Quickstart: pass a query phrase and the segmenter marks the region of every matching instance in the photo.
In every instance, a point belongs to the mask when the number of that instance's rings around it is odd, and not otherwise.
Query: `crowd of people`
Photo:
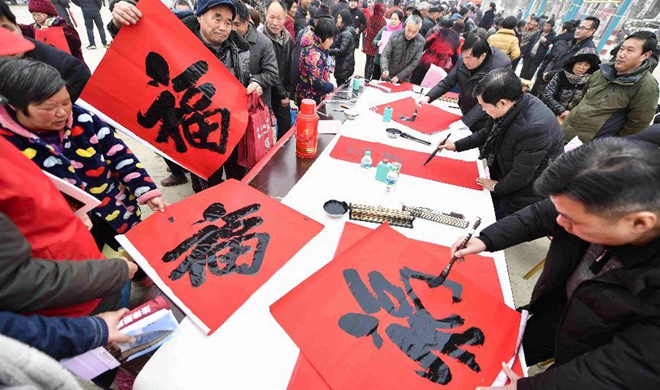
[[[356,76],[359,51],[365,53],[364,79],[423,84],[435,71],[446,75],[418,101],[427,105],[451,91],[458,92],[462,122],[473,134],[438,147],[457,152],[477,148],[490,173],[476,182],[491,193],[497,220],[455,255],[498,250],[543,236],[553,237],[546,264],[528,307],[532,315],[522,342],[530,365],[554,358],[554,367],[532,378],[519,378],[509,371],[512,382],[505,388],[656,388],[660,383],[660,288],[660,149],[660,125],[652,125],[658,106],[658,82],[652,74],[658,62],[658,41],[654,33],[642,31],[630,34],[602,62],[593,39],[601,21],[593,16],[560,22],[554,15],[502,15],[495,3],[459,6],[454,2],[427,2],[335,0],[198,0],[193,3],[177,0],[170,9],[246,89],[246,93],[260,96],[272,116],[278,139],[292,127],[292,109],[308,98],[318,103]],[[112,127],[91,112],[75,104],[91,74],[85,62],[82,40],[71,24],[68,1],[30,0],[27,6],[34,20],[18,21],[6,2],[0,2],[0,194],[0,341],[3,359],[15,356],[25,343],[55,358],[69,357],[103,344],[131,339],[116,330],[126,303],[120,296],[134,283],[150,284],[145,274],[126,258],[105,259],[100,251],[105,247],[120,249],[114,238],[141,223],[140,205],[162,212],[168,205],[153,179]],[[105,26],[99,12],[101,0],[73,0],[83,11],[88,38],[86,50],[95,50],[94,23],[104,46],[125,26],[139,24],[144,17],[134,0],[110,0],[112,20]],[[67,181],[102,202],[87,217],[78,218],[42,170]],[[235,149],[221,168],[206,180],[189,173],[196,193],[230,178],[241,179],[246,172]],[[164,187],[188,183],[188,171],[166,159],[171,175],[159,183]],[[0,386],[21,384],[0,368]],[[43,34],[58,38],[51,46],[41,42]],[[571,151],[566,145],[584,144]],[[108,387],[106,377],[96,383]]]

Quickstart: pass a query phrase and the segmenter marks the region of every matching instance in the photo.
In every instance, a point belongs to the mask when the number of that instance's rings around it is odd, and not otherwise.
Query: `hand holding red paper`
[[[112,121],[120,125],[117,129],[150,145],[166,157],[202,177],[207,178],[225,162],[243,136],[247,123],[247,97],[245,88],[207,47],[169,10],[158,0],[141,0],[138,5],[143,17],[127,3],[122,1],[116,4],[113,21],[125,24],[87,84],[81,98]]]

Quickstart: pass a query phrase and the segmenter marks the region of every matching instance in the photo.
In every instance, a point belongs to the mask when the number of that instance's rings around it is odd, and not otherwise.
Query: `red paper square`
[[[392,162],[398,162],[402,163],[401,173],[417,177],[477,190],[484,189],[476,183],[479,172],[476,163],[436,156],[428,164],[422,165],[430,155],[427,154],[377,143],[341,136],[329,155],[333,158],[358,163],[364,155],[365,151],[370,150],[373,161],[379,161],[384,158]]]
[[[425,104],[417,105],[414,98],[409,97],[403,99],[380,105],[371,108],[371,110],[383,115],[385,108],[390,106],[393,110],[392,120],[396,122],[425,134],[433,134],[448,129],[451,124],[461,119],[462,117],[444,110],[433,105]],[[417,108],[417,115],[415,121],[412,122],[401,119],[401,116],[411,117]]]
[[[246,300],[310,240],[322,230],[323,226],[247,185],[235,180],[230,180],[167,207],[163,213],[156,212],[125,235],[149,263],[167,287],[213,332],[225,322]],[[193,256],[197,259],[194,275],[190,272],[175,272],[177,268]],[[238,256],[233,266],[231,258],[225,257],[233,249],[239,253],[244,249],[249,251]],[[244,208],[251,210],[238,218],[230,218],[231,213]],[[227,244],[227,248],[214,250],[212,245]],[[257,249],[263,247],[263,258],[259,266],[259,255]],[[190,243],[186,248],[175,250],[182,243]],[[216,275],[210,271],[212,267],[216,268]],[[201,241],[209,237],[206,245]],[[193,280],[198,284],[194,287]]]
[[[509,359],[514,352],[520,319],[520,315],[472,283],[462,272],[452,271],[448,280],[462,285],[462,290],[455,284],[451,290],[444,287],[430,289],[424,280],[409,279],[406,288],[402,278],[404,273],[417,271],[430,277],[439,274],[449,259],[449,249],[432,254],[416,242],[406,238],[384,224],[341,254],[325,267],[302,283],[270,308],[274,316],[300,348],[302,352],[327,384],[334,390],[362,388],[397,389],[437,389],[439,384],[433,374],[433,368],[448,368],[452,378],[442,386],[448,389],[466,389],[481,385],[490,385],[501,370],[500,363]],[[473,354],[479,373],[444,353],[423,349],[437,341],[483,334],[483,345],[471,345],[455,344],[465,352],[460,356],[463,361],[471,362],[469,353]],[[372,316],[379,323],[376,329],[358,337],[348,333],[341,325],[358,323],[355,317],[364,315]],[[358,301],[350,289],[363,292],[362,297],[371,295],[371,301],[390,302],[389,308],[385,309],[382,303],[370,308],[370,302]],[[455,316],[463,318],[464,323],[446,330],[442,327],[453,320],[460,322]],[[414,302],[421,302],[429,316],[424,315]],[[392,285],[392,289],[382,288],[384,279]],[[408,352],[424,363],[424,367],[404,352]],[[400,316],[405,312],[412,312],[416,315]],[[415,328],[418,333],[410,333],[409,326]],[[394,343],[393,338],[402,343],[400,348]],[[465,262],[479,262],[473,258],[468,258]],[[437,363],[438,356],[447,367]],[[411,299],[410,294],[416,295],[417,301]],[[433,320],[443,319],[435,325]]]

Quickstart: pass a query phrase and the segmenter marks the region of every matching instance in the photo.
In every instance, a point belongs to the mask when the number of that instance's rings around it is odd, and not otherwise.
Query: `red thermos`
[[[296,156],[303,158],[311,158],[315,157],[317,153],[318,127],[319,117],[316,113],[316,104],[314,100],[310,99],[302,99],[301,106],[297,116],[296,129]]]

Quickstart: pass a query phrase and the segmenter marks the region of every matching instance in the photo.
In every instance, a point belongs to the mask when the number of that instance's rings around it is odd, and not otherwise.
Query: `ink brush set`
[[[386,222],[391,225],[408,228],[413,228],[413,222],[416,218],[420,218],[439,223],[460,228],[466,228],[469,224],[462,214],[454,213],[447,214],[430,208],[406,206],[404,205],[402,210],[395,209],[379,206],[351,203],[335,200],[328,200],[323,207],[327,214],[332,217],[339,217],[349,212],[349,220],[354,220],[381,224]]]

